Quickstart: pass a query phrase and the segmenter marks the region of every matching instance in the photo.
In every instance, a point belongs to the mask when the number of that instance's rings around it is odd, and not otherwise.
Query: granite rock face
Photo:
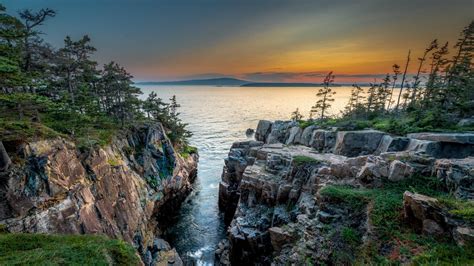
[[[383,132],[371,130],[355,131],[343,131],[320,129],[315,125],[300,129],[290,121],[286,122],[280,121],[273,123],[267,121],[258,123],[262,133],[257,141],[234,142],[225,163],[219,194],[219,205],[228,226],[227,238],[221,242],[216,253],[219,262],[224,265],[304,265],[306,257],[320,264],[337,264],[337,254],[342,251],[353,255],[354,249],[341,240],[346,229],[361,237],[362,242],[370,240],[373,231],[369,217],[372,208],[369,204],[360,210],[349,204],[321,194],[321,189],[330,184],[341,184],[355,187],[375,188],[383,186],[383,180],[397,182],[418,175],[437,175],[458,198],[473,199],[473,156],[456,160],[451,152],[446,152],[446,137],[424,139],[418,136],[393,136]],[[406,192],[404,196],[404,218],[417,232],[432,236],[453,239],[460,245],[471,245],[474,230],[472,225],[454,217],[434,199],[422,195]],[[471,149],[465,142],[463,148]]]
[[[162,126],[158,125],[144,125],[131,130],[121,137],[117,137],[110,145],[81,153],[71,142],[61,138],[25,143],[11,151],[19,162],[11,165],[8,170],[1,173],[3,186],[1,186],[0,222],[6,226],[9,231],[14,232],[77,234],[104,234],[114,238],[120,238],[133,244],[144,258],[151,252],[151,261],[156,261],[158,252],[153,247],[155,238],[159,235],[160,221],[158,217],[166,215],[167,210],[176,208],[191,190],[196,173],[198,156],[194,154],[185,159],[176,153]]]

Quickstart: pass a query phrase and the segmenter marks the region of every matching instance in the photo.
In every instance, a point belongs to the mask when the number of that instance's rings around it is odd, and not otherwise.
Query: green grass
[[[296,165],[301,165],[309,163],[316,163],[320,162],[318,160],[311,157],[298,155],[293,157],[293,163]]]
[[[16,233],[0,234],[0,265],[111,265],[139,265],[140,260],[132,246],[120,240],[109,239],[103,236],[79,235],[53,235]]]
[[[198,151],[197,147],[192,146],[188,145],[185,145],[180,152],[180,155],[185,159],[186,159],[192,154],[196,154]]]
[[[449,209],[449,213],[453,215],[454,216],[474,224],[474,202],[465,200],[453,199],[455,198],[453,198],[444,197],[439,199],[439,200],[445,207]]]
[[[401,216],[403,208],[403,192],[408,191],[419,193],[437,198],[443,203],[452,215],[457,216],[467,221],[473,221],[474,203],[455,199],[443,190],[442,184],[434,177],[415,176],[405,180],[397,182],[384,181],[382,188],[367,189],[340,185],[329,185],[320,190],[320,194],[325,200],[348,205],[355,211],[360,211],[371,201],[373,206],[370,214],[370,218],[375,230],[375,245],[389,244],[395,246],[399,250],[397,256],[404,256],[416,263],[425,264],[451,263],[463,265],[474,263],[474,248],[464,248],[446,240],[436,240],[426,236],[414,234],[410,229],[404,225]],[[360,258],[365,263],[383,264],[397,261],[397,258],[390,258],[381,256],[377,248],[368,244],[361,253]],[[349,243],[356,241],[355,232],[349,228],[343,228],[341,234],[344,240]]]
[[[344,227],[342,230],[341,235],[343,239],[349,246],[354,247],[355,247],[361,243],[361,237],[357,231],[352,228],[348,227]]]

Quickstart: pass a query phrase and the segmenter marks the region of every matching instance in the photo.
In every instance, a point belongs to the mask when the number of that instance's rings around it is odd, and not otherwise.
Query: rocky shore
[[[10,232],[77,234],[102,234],[127,241],[135,246],[145,265],[166,264],[170,261],[180,266],[180,259],[174,249],[160,237],[161,229],[166,225],[165,218],[173,213],[189,193],[196,176],[198,155],[182,156],[175,151],[161,124],[137,126],[124,132],[113,140],[111,144],[104,147],[81,151],[71,142],[63,138],[46,139],[30,142],[0,141],[0,224]]]
[[[416,256],[400,255],[400,245],[391,240],[386,243],[380,240],[390,226],[391,219],[405,227],[420,235],[441,237],[461,247],[473,245],[474,241],[474,226],[472,221],[454,211],[452,207],[440,199],[408,191],[410,186],[402,187],[410,182],[421,183],[421,188],[426,187],[423,180],[432,177],[439,183],[440,189],[466,205],[474,200],[474,133],[417,133],[404,136],[395,136],[375,130],[345,131],[336,128],[322,129],[315,125],[302,128],[294,121],[260,121],[255,132],[255,140],[233,143],[225,163],[219,188],[219,208],[223,212],[228,229],[227,238],[220,243],[216,255],[221,264],[243,265],[250,264],[301,265],[351,263],[362,258],[357,252],[370,250],[374,253],[402,263],[409,262]],[[389,206],[389,194],[400,200],[397,210],[387,209],[394,213],[393,218],[386,215],[385,205]]]

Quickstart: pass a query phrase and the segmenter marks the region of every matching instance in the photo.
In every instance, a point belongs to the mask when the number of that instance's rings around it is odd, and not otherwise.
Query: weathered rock
[[[388,179],[392,181],[399,181],[411,176],[414,172],[414,169],[409,164],[402,162],[398,160],[395,160],[390,163],[389,173],[388,174]]]
[[[474,133],[414,133],[407,136],[412,139],[409,146],[411,150],[423,152],[435,158],[464,158],[470,156],[474,156]]]
[[[474,133],[414,133],[406,135],[409,138],[424,140],[442,142],[452,143],[465,144],[474,144]]]
[[[7,170],[11,163],[11,160],[4,146],[2,141],[0,141],[0,172],[5,171]]]
[[[374,153],[376,155],[378,155],[385,152],[396,152],[405,150],[408,145],[410,141],[409,138],[401,137],[393,137],[389,135],[384,135],[379,145]]]
[[[379,131],[371,130],[365,130],[361,131],[341,131],[337,133],[336,143],[334,151],[335,154],[343,155],[351,157],[362,155],[373,154],[377,149],[385,133]]]
[[[322,152],[332,152],[334,148],[336,141],[336,137],[337,133],[336,131],[328,130],[322,130],[318,129],[313,131],[313,134],[311,139],[309,145],[310,146],[316,149],[317,151]]]
[[[306,146],[310,146],[310,142],[313,135],[313,132],[316,128],[316,126],[312,125],[303,129],[303,132],[302,132],[299,144]]]
[[[449,189],[454,192],[454,194],[457,198],[474,200],[474,157],[469,157],[464,159],[442,159],[436,160],[433,170],[434,174],[441,180],[443,180]]]
[[[302,130],[299,126],[294,126],[296,127],[292,127],[289,132],[289,136],[286,141],[285,144],[289,145],[290,144],[296,144],[300,143],[301,138]]]
[[[270,133],[266,139],[265,143],[271,144],[278,143],[285,143],[290,134],[289,129],[298,126],[298,123],[295,121],[274,121],[272,125]]]
[[[272,122],[265,120],[260,120],[257,126],[257,128],[255,134],[255,139],[258,141],[266,142],[266,140],[272,129]]]
[[[474,118],[465,118],[467,119],[462,119],[458,122],[457,126],[462,127],[469,127],[474,126]]]
[[[453,237],[456,242],[459,246],[468,246],[472,247],[474,244],[474,228],[470,227],[462,226],[457,226],[453,231]]]
[[[288,244],[290,244],[292,240],[292,236],[287,232],[285,232],[282,228],[278,227],[270,227],[272,228],[268,229],[270,236],[272,246],[275,251],[280,251],[283,245]]]
[[[114,140],[110,145],[82,153],[72,143],[60,138],[32,142],[20,149],[25,164],[12,164],[7,172],[0,173],[8,177],[8,187],[0,189],[0,201],[8,204],[8,213],[0,210],[0,221],[12,232],[52,233],[71,234],[102,234],[115,238],[119,238],[135,245],[145,262],[149,259],[148,249],[152,248],[156,228],[163,224],[162,216],[176,208],[191,190],[197,167],[197,155],[193,154],[185,159],[176,154],[162,126],[158,125],[145,125],[132,129],[123,136]]]
[[[428,234],[435,233],[439,236],[445,234],[450,231],[446,222],[446,218],[439,203],[436,199],[426,196],[406,191],[403,196],[404,212],[404,217],[408,224],[417,232]]]

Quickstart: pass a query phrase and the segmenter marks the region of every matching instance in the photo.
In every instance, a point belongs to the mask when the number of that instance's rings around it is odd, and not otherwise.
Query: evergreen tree
[[[326,115],[327,111],[331,106],[331,102],[335,101],[334,100],[333,95],[337,92],[333,92],[331,88],[330,87],[331,85],[334,81],[334,76],[332,71],[328,73],[323,82],[323,87],[319,89],[318,93],[316,95],[318,99],[318,100],[314,106],[312,106],[310,114],[311,118],[314,114],[319,114],[320,119],[322,120],[326,118],[327,117]]]
[[[398,64],[394,64],[392,67],[393,72],[392,81],[392,85],[390,93],[390,96],[388,102],[388,103],[387,109],[388,111],[393,103],[393,99],[392,101],[394,91],[398,77],[401,72],[400,71],[400,67]]]
[[[303,116],[300,112],[298,107],[294,112],[291,113],[291,120],[296,121],[298,121],[302,119],[303,117]]]

